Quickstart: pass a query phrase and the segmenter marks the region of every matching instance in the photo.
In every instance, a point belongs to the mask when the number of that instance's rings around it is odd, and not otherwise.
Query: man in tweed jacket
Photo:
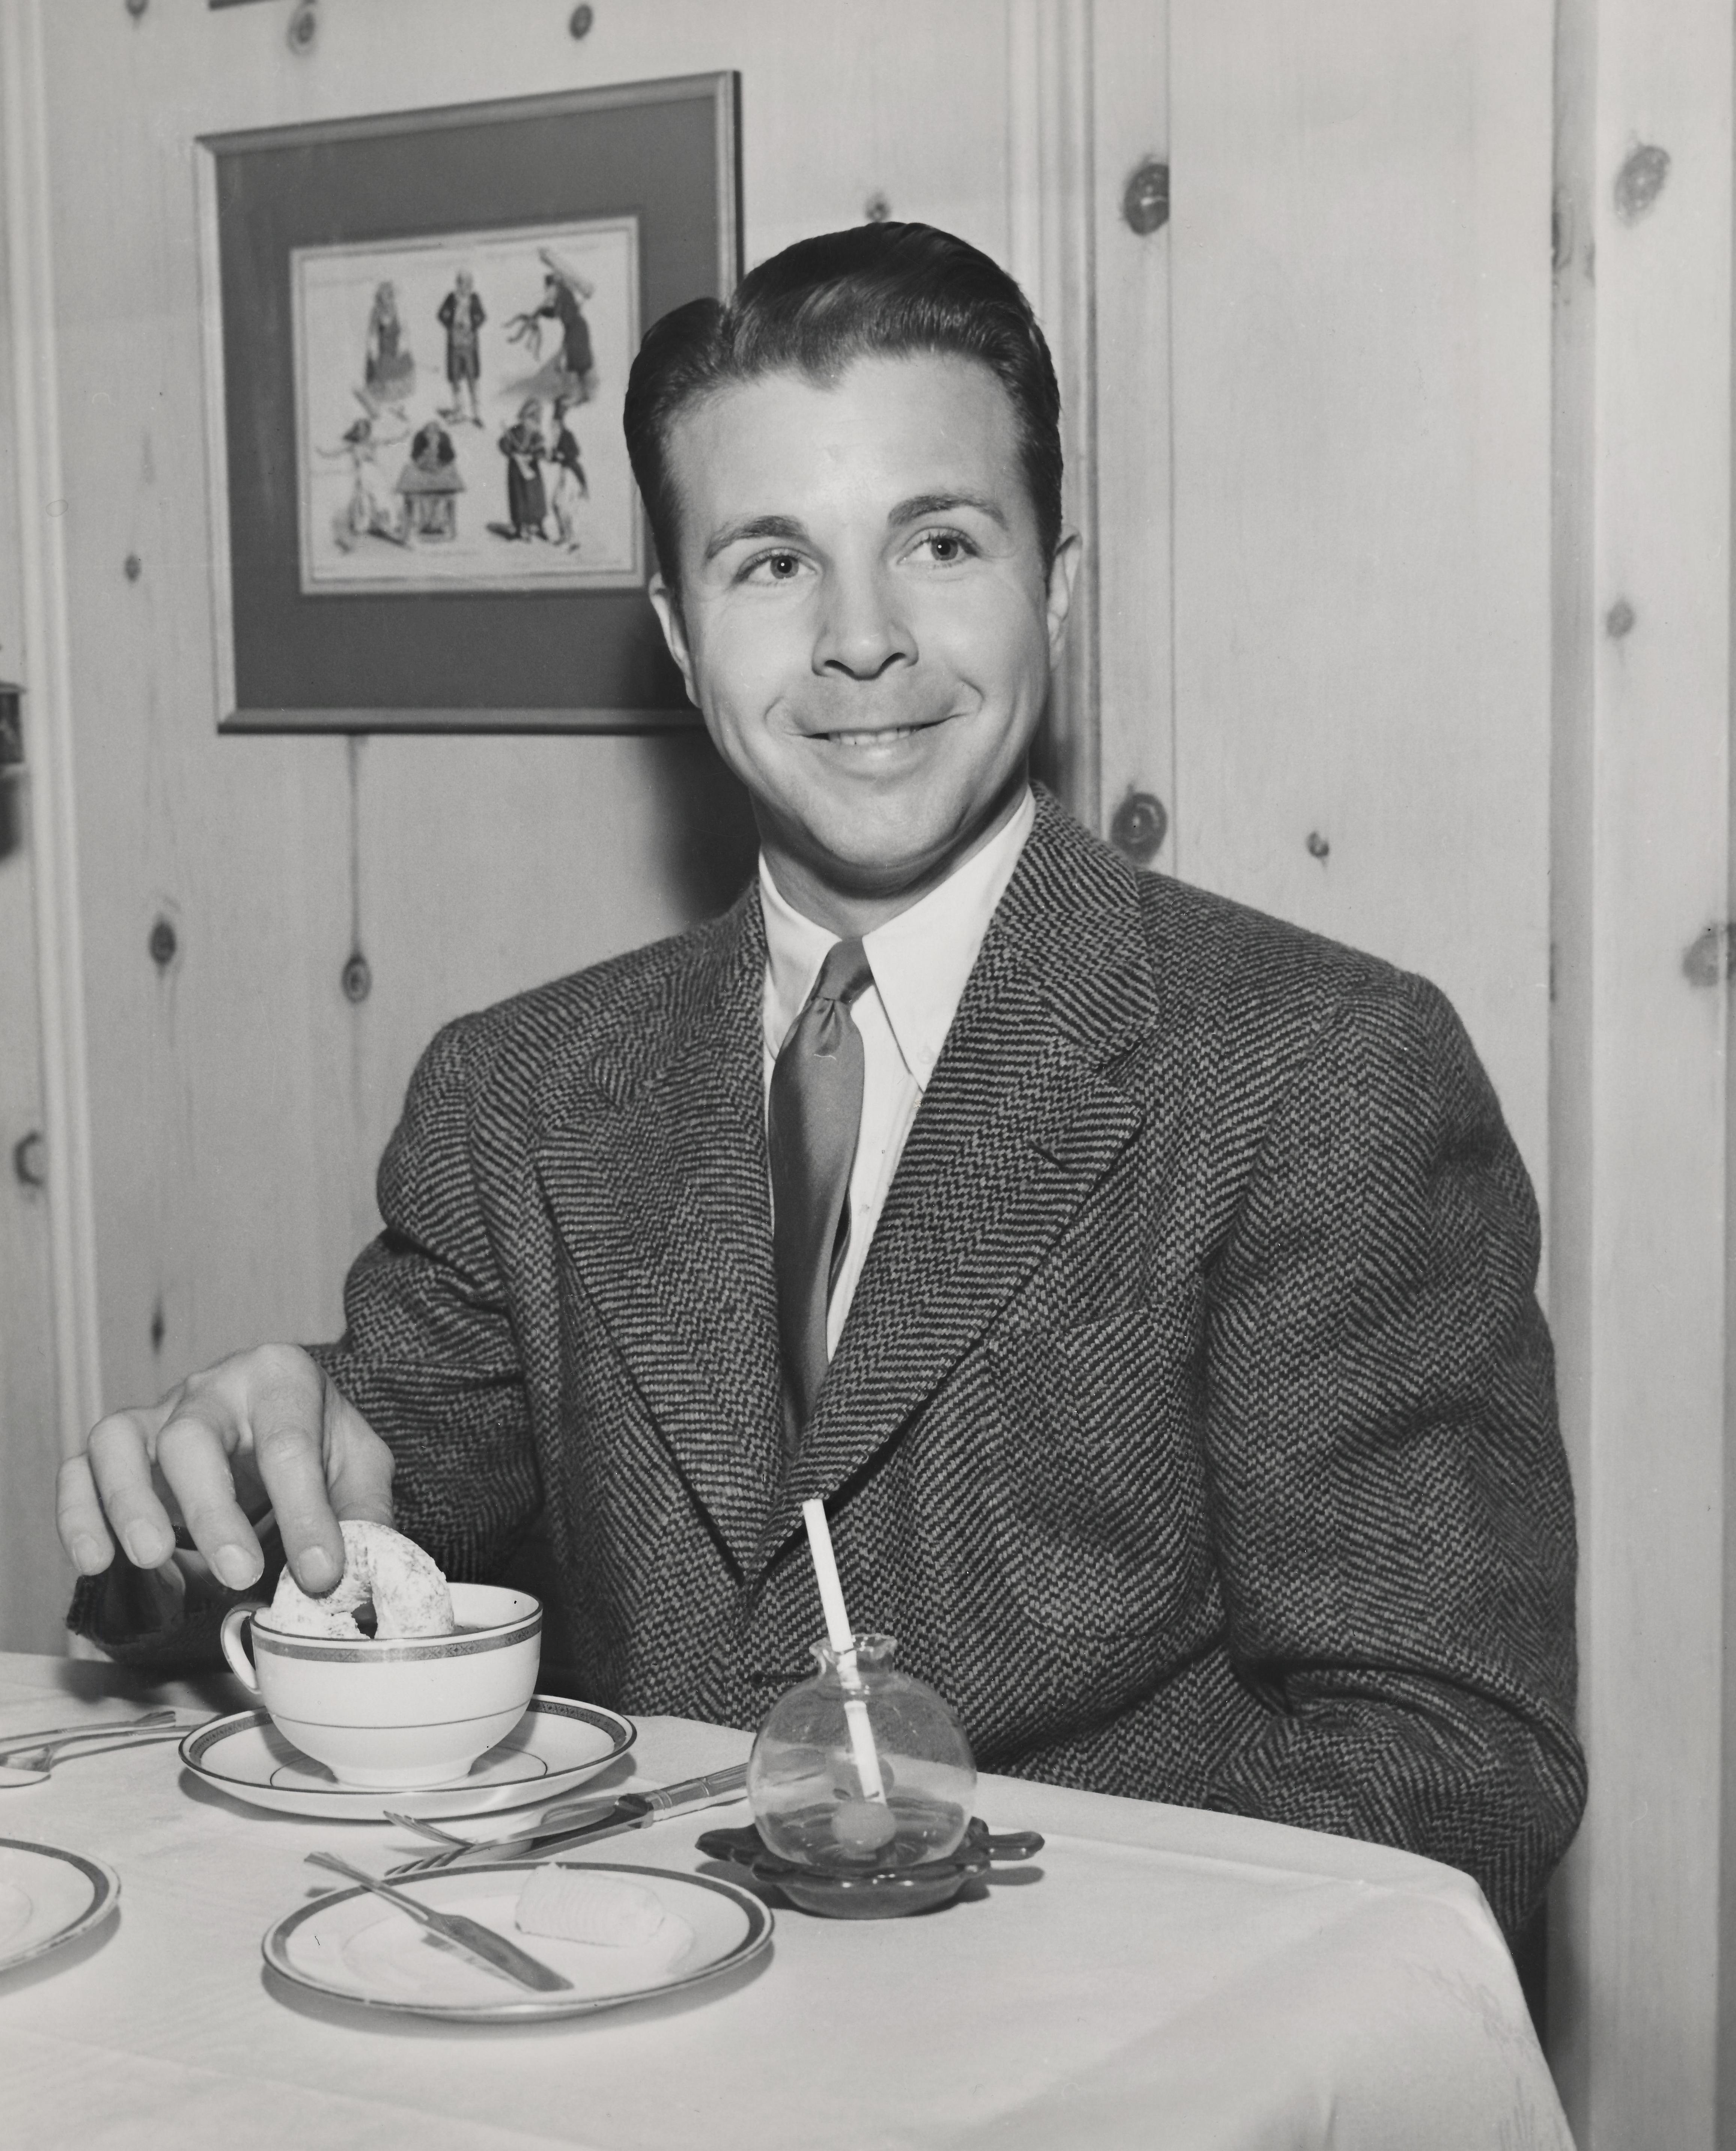
[[[1405,1845],[1469,1870],[1511,1928],[1531,1907],[1577,1822],[1584,1779],[1572,1723],[1573,1520],[1535,1280],[1536,1207],[1491,1091],[1450,1007],[1421,980],[1161,877],[1137,874],[1041,793],[906,1139],[812,1414],[789,1450],[766,1150],[765,905],[756,885],[724,918],[449,1026],[425,1055],[380,1175],[384,1232],[352,1271],[340,1344],[246,1355],[98,1429],[63,1493],[63,1531],[87,1578],[75,1618],[112,1635],[129,1585],[108,1526],[144,1571],[167,1559],[172,1521],[146,1482],[153,1460],[216,1576],[245,1587],[259,1557],[235,1497],[269,1492],[304,1585],[335,1580],[333,1512],[395,1517],[454,1574],[486,1577],[535,1559],[550,1611],[545,1660],[597,1701],[753,1726],[804,1665],[820,1617],[798,1505],[825,1500],[850,1608],[956,1703],[983,1766]],[[628,422],[662,558],[681,566],[655,593],[674,647],[722,751],[752,790],[776,890],[835,934],[873,933],[1026,813],[1026,755],[1077,549],[1058,529],[1058,462],[993,357],[935,326],[964,284],[1022,309],[1001,272],[941,235],[886,225],[795,249],[750,276],[729,311],[685,310],[647,338]],[[763,512],[764,471],[794,457],[800,514]],[[815,355],[816,291],[855,325]],[[768,690],[765,666],[795,630],[804,655]]]

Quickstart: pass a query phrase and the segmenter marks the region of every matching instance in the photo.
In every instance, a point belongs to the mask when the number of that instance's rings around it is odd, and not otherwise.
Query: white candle
[[[847,1614],[822,1501],[815,1498],[801,1505],[829,1638],[837,1657],[841,1682],[846,1691],[845,1711],[852,1755],[865,1799],[885,1804],[886,1795],[865,1698],[848,1693],[860,1687],[852,1632]]]

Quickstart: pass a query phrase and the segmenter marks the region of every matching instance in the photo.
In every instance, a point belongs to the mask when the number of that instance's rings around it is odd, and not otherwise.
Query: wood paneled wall
[[[1552,1119],[1557,1197],[1553,1317],[1582,1520],[1582,1723],[1592,1764],[1591,1805],[1557,1895],[1557,2070],[1584,2151],[1663,2144],[1691,2151],[1736,2141],[1736,1938],[1731,1764],[1736,1748],[1730,1683],[1730,1142],[1731,698],[1733,20],[1725,0],[1568,0],[1560,11],[1557,176],[1555,863],[1558,989]]]
[[[193,140],[202,133],[728,67],[741,70],[748,260],[814,230],[860,220],[871,196],[1007,252],[1009,18],[1006,0],[892,1],[873,10],[669,0],[601,8],[583,43],[568,34],[568,9],[457,0],[385,0],[325,10],[311,55],[288,52],[280,11],[160,0],[136,21],[110,0],[54,0],[43,19],[69,613],[102,1390],[109,1402],[154,1395],[182,1370],[265,1334],[331,1334],[346,1261],[373,1227],[371,1174],[416,1052],[445,1017],[679,927],[727,898],[746,871],[752,847],[742,799],[697,738],[219,738],[214,731]],[[371,966],[371,995],[352,1005],[340,983],[353,944]],[[160,966],[148,952],[159,919],[173,928],[175,954]]]

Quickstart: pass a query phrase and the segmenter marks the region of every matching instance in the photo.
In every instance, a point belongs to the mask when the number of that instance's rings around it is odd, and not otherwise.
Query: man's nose
[[[916,643],[891,580],[876,569],[862,568],[851,572],[835,569],[827,576],[812,661],[815,671],[863,680],[875,679],[899,661],[915,662]]]

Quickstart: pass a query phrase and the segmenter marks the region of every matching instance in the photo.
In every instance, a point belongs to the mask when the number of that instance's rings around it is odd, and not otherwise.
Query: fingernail
[[[319,1594],[333,1587],[338,1580],[339,1570],[330,1555],[322,1547],[314,1546],[304,1552],[299,1563],[300,1579],[305,1589]]]
[[[145,1526],[135,1526],[124,1533],[124,1540],[129,1556],[134,1566],[142,1568],[156,1568],[167,1560],[171,1548],[162,1546],[156,1533]]]
[[[245,1589],[255,1582],[260,1572],[260,1564],[258,1559],[239,1544],[231,1542],[220,1546],[211,1556],[213,1566],[224,1583],[233,1590]]]
[[[83,1575],[95,1575],[107,1566],[111,1557],[111,1549],[106,1543],[89,1536],[78,1536],[72,1541],[72,1552],[75,1565]]]

